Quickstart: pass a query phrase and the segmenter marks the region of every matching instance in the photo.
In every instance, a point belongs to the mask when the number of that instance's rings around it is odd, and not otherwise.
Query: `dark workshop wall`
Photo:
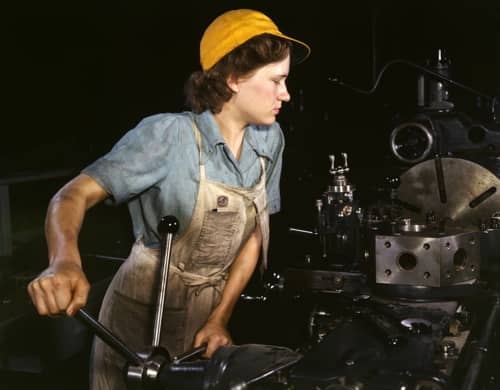
[[[208,21],[224,10],[242,7],[261,9],[275,19],[284,32],[302,39],[312,46],[312,58],[294,69],[288,82],[293,99],[279,119],[285,129],[287,144],[283,177],[284,209],[290,220],[310,213],[315,195],[324,189],[329,153],[349,152],[354,177],[361,186],[378,180],[383,173],[383,156],[387,151],[389,132],[388,121],[394,113],[415,106],[415,72],[396,66],[387,70],[376,92],[370,95],[362,95],[327,81],[333,76],[362,89],[371,89],[376,72],[389,60],[401,58],[424,64],[427,59],[435,57],[438,48],[446,49],[452,60],[453,78],[487,94],[497,93],[500,86],[500,6],[493,1],[471,2],[388,2],[358,2],[346,5],[338,2],[238,1],[185,2],[112,0],[97,2],[26,1],[9,5],[4,16],[7,33],[4,60],[4,115],[0,159],[0,176],[9,176],[29,171],[40,172],[62,168],[79,169],[108,150],[114,142],[143,117],[154,113],[184,109],[182,88],[191,71],[198,69],[198,41]],[[459,110],[476,111],[474,98],[466,93],[451,90]]]

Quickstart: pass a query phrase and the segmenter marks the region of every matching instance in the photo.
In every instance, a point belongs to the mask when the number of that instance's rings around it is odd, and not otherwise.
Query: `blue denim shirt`
[[[192,119],[195,120],[201,132],[203,148],[202,155],[206,165],[207,179],[233,186],[248,188],[253,187],[259,180],[261,173],[260,156],[265,157],[266,164],[268,208],[270,214],[278,212],[280,208],[280,198],[279,185],[284,144],[284,136],[278,123],[268,126],[250,126],[246,128],[240,159],[236,160],[220,133],[218,126],[212,113],[206,111],[200,114],[195,114],[190,112],[157,114],[144,119],[133,129],[126,133],[108,153],[87,167],[81,172],[94,178],[112,197],[117,204],[127,202],[131,216],[135,238],[141,237],[147,246],[157,246],[159,241],[157,226],[162,216],[173,215],[179,219],[180,235],[189,225],[196,201],[199,179],[199,154],[194,135]]]

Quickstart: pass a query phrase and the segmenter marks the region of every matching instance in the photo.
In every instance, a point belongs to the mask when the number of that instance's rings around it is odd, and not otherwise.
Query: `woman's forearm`
[[[61,188],[49,203],[45,224],[45,231],[48,248],[49,264],[60,261],[70,261],[81,265],[81,261],[78,249],[78,236],[82,226],[86,210],[107,196],[106,192],[91,178],[84,175],[80,175]]]
[[[221,325],[226,326],[230,318],[234,308],[241,294],[251,277],[256,267],[260,255],[262,239],[259,227],[257,227],[245,244],[230,268],[228,279],[225,285],[220,302],[209,317],[208,321],[215,321]]]

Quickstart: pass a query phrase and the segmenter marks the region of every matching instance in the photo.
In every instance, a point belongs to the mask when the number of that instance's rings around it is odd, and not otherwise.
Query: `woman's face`
[[[275,122],[276,116],[280,110],[283,102],[287,102],[291,99],[286,86],[286,79],[289,73],[290,61],[290,56],[287,56],[284,60],[266,65],[258,69],[254,72],[235,81],[229,83],[230,88],[235,92],[232,99],[238,114],[244,122],[248,124],[269,125]]]

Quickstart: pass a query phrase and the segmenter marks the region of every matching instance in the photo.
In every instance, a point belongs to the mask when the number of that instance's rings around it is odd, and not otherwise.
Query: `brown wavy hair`
[[[196,113],[200,113],[206,110],[210,110],[214,113],[220,112],[224,103],[230,100],[233,94],[227,83],[229,77],[238,78],[249,74],[261,67],[271,63],[280,61],[286,58],[291,52],[292,45],[290,41],[268,34],[262,34],[251,39],[239,46],[222,58],[212,67],[206,71],[196,71],[192,73],[185,84],[184,91],[186,99],[186,104]]]

